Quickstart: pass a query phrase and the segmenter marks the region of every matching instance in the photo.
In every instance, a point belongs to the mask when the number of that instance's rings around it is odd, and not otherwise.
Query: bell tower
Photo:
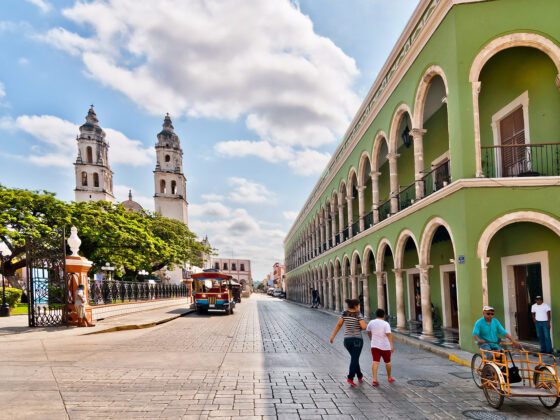
[[[106,200],[104,201],[114,202],[112,172],[109,166],[108,157],[108,150],[109,146],[105,138],[106,134],[99,125],[97,117],[92,105],[88,111],[86,118],[86,122],[79,128],[80,132],[76,139],[78,144],[78,155],[75,164],[75,175],[76,179],[75,198],[75,202]]]
[[[154,197],[155,211],[165,217],[178,220],[188,225],[188,204],[186,200],[186,179],[183,173],[182,164],[182,159],[183,153],[180,144],[179,138],[175,132],[170,116],[167,114],[164,119],[162,131],[157,135],[156,152],[156,166],[154,172],[154,180],[155,192]]]

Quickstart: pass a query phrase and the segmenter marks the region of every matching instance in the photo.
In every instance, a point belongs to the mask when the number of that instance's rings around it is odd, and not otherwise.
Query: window
[[[173,180],[171,183],[171,194],[177,194],[177,186],[176,181]]]
[[[228,264],[227,263],[223,263],[223,270],[228,270]]]
[[[93,175],[93,179],[94,187],[99,187],[99,177],[98,173],[94,173]]]
[[[170,162],[170,156],[169,155],[165,155],[165,162]]]
[[[245,271],[245,267],[243,263],[241,263],[240,266],[240,271]]]
[[[236,265],[236,263],[232,263],[232,270],[235,271],[237,270]]]
[[[166,184],[165,180],[161,180],[160,183],[160,193],[165,194],[166,192]]]
[[[81,180],[82,186],[87,186],[88,184],[87,174],[85,171],[81,173]]]
[[[214,268],[217,270],[219,270],[219,264],[217,261],[214,265]]]
[[[92,163],[93,161],[92,153],[92,149],[91,146],[88,146],[86,149],[86,155],[87,163]]]

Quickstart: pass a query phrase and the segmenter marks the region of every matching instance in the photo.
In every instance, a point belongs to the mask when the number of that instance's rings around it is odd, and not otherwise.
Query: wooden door
[[[527,289],[527,267],[523,264],[518,266],[514,266],[514,273],[516,297],[516,318],[518,338],[521,340],[529,340],[532,338],[530,332],[530,306]]]
[[[458,314],[457,289],[456,284],[456,272],[448,272],[449,284],[449,300],[451,316],[451,327],[455,329],[459,329]]]
[[[422,319],[422,311],[421,298],[420,275],[418,274],[413,274],[414,290],[414,297],[415,317],[416,321],[421,321]]]
[[[523,108],[521,106],[500,121],[500,133],[502,173],[502,177],[509,177],[518,176],[529,171],[526,149],[523,145],[525,144],[525,131],[523,115]]]

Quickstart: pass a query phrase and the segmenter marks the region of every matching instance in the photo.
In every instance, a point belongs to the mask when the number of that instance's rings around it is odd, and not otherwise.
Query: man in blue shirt
[[[503,336],[511,341],[514,346],[518,345],[497,319],[494,318],[494,308],[490,306],[483,306],[483,317],[475,322],[472,334],[479,347],[483,350],[499,351],[503,348],[499,345],[500,341],[500,336]]]

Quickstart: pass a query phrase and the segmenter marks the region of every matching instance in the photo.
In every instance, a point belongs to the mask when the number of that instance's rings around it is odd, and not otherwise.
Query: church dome
[[[143,207],[138,203],[136,201],[132,200],[132,195],[130,189],[129,191],[129,199],[121,203],[122,206],[128,211],[140,212],[143,213],[144,211]]]

